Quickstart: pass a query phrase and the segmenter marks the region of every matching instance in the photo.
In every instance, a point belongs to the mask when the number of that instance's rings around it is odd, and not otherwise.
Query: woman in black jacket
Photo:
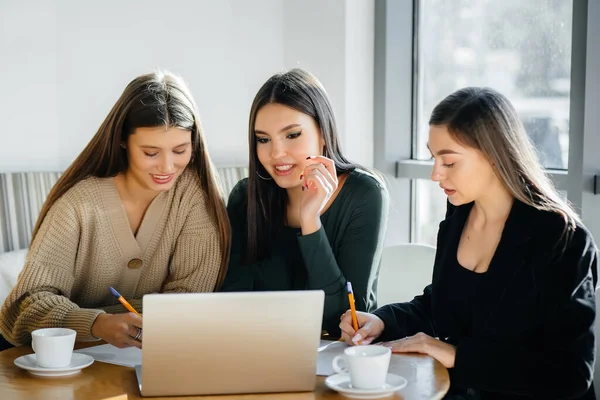
[[[432,284],[410,302],[383,306],[372,314],[358,313],[359,330],[352,329],[350,311],[342,315],[340,326],[345,342],[367,344],[378,340],[398,353],[416,352],[429,354],[449,369],[451,381],[450,398],[473,399],[594,399],[594,390],[591,385],[594,365],[594,349],[595,289],[597,281],[597,249],[591,236],[577,215],[555,190],[543,169],[513,107],[504,96],[488,88],[466,88],[451,94],[435,108],[430,119],[429,148],[435,161],[432,176],[448,196],[448,212],[439,229]]]

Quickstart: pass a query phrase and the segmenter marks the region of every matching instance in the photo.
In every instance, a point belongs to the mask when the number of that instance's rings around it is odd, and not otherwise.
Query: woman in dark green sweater
[[[232,253],[223,291],[262,291],[322,289],[326,296],[322,328],[332,335],[339,335],[339,318],[348,306],[346,282],[352,282],[357,310],[369,311],[376,308],[376,284],[387,219],[388,195],[382,180],[364,168],[349,162],[342,154],[332,108],[324,88],[316,78],[306,71],[297,69],[271,77],[259,90],[252,105],[249,124],[249,178],[239,182],[231,192],[227,207],[232,226]]]

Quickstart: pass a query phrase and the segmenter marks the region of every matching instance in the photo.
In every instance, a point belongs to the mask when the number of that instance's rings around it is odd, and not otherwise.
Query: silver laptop
[[[143,296],[143,322],[144,326],[142,360],[142,365],[135,368],[142,396],[200,395],[217,394],[313,391],[316,383],[316,362],[320,338],[324,300],[324,292],[320,291],[309,291],[171,294],[152,294]]]

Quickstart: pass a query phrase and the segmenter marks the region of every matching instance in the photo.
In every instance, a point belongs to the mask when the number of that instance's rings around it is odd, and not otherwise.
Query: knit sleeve
[[[127,313],[130,311],[120,303],[118,304],[98,307],[98,309],[102,310],[107,313],[112,314],[118,314]],[[131,298],[127,300],[130,305],[137,311],[141,314],[143,311],[143,299]]]
[[[64,195],[51,208],[45,218],[32,244],[23,269],[15,286],[5,301],[0,312],[0,330],[5,338],[14,345],[23,345],[31,340],[31,332],[39,328],[61,327],[74,329],[77,333],[77,340],[96,340],[91,334],[91,327],[101,310],[83,309],[69,299],[74,284],[75,260],[77,254],[82,222],[76,206]]]
[[[205,203],[201,202],[193,205],[187,217],[182,230],[176,240],[176,244],[169,270],[169,274],[161,292],[169,293],[208,292],[214,291],[222,261],[220,237],[216,221],[209,215]]]

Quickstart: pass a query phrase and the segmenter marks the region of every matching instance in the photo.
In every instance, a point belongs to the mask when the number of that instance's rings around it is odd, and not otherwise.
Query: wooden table
[[[14,360],[21,355],[32,353],[31,346],[22,346],[0,352],[0,400],[10,400],[59,399],[122,400],[145,399],[140,396],[134,369],[101,362],[95,362],[78,374],[70,377],[54,378],[35,377],[14,365]],[[447,370],[437,361],[427,355],[411,354],[409,355],[392,355],[402,358],[403,368],[402,374],[408,381],[408,385],[392,397],[385,398],[394,400],[433,399],[441,399],[447,393],[450,384]],[[325,377],[317,377],[317,384],[314,392],[275,394],[234,395],[181,397],[172,397],[171,399],[238,400],[274,399],[289,400],[330,400],[345,399],[345,397],[326,387],[324,383]],[[168,399],[163,397],[154,397],[149,399]],[[88,347],[77,344],[76,348]]]

